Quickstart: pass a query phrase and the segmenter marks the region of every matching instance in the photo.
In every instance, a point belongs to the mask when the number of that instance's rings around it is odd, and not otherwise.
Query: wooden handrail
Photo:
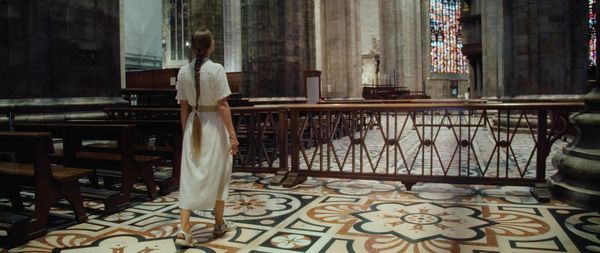
[[[373,110],[377,111],[386,110],[412,111],[417,110],[424,110],[437,109],[441,110],[448,109],[459,109],[482,110],[538,110],[543,109],[552,110],[559,109],[576,110],[584,108],[584,102],[565,102],[549,103],[545,103],[477,103],[473,104],[469,103],[435,103],[427,104],[423,103],[409,104],[369,104],[365,105],[361,104],[321,104],[317,105],[309,104],[298,105],[294,104],[285,106],[290,110],[307,111],[347,110]]]

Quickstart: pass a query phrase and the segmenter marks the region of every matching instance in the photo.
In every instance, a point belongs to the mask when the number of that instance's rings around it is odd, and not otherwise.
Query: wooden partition
[[[176,93],[175,86],[170,84],[175,81],[179,69],[164,69],[160,70],[154,70],[127,72],[126,77],[126,88],[122,90],[122,97],[129,102],[130,106],[139,107],[177,107],[179,106],[175,98]],[[231,72],[226,74],[232,94],[229,99],[230,105],[234,107],[239,106],[247,106],[251,105],[247,99],[242,98],[239,92],[242,80],[242,72]]]
[[[158,69],[160,70],[131,71],[126,73],[126,88],[135,88],[158,89],[174,89],[174,86],[171,85],[171,78],[176,78],[179,69]]]
[[[227,77],[230,89],[232,93],[239,93],[242,82],[242,72],[228,72],[227,75]]]
[[[171,83],[171,77],[176,79],[179,69],[177,68],[173,68],[171,69],[145,70],[146,71],[131,71],[126,73],[126,88],[131,89],[168,89],[170,90],[176,88]],[[240,91],[240,87],[242,82],[242,72],[230,72],[226,73],[229,85],[232,93],[236,93]]]

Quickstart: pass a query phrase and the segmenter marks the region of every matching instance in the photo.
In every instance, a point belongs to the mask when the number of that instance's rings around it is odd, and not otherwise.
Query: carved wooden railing
[[[287,111],[286,107],[272,106],[267,107],[242,107],[232,108],[234,125],[240,144],[239,152],[234,159],[234,167],[235,171],[277,173],[277,177],[275,181],[280,182],[288,171],[288,159],[287,138],[288,134]]]
[[[408,190],[417,182],[428,182],[474,184],[521,185],[533,186],[537,183],[544,183],[546,175],[546,161],[551,146],[564,132],[566,125],[565,113],[582,109],[582,103],[569,103],[448,104],[390,104],[352,105],[288,105],[290,118],[291,170],[284,184],[290,186],[299,183],[307,176],[386,180],[402,181]],[[493,126],[493,119],[504,125]]]
[[[299,105],[232,108],[234,124],[240,141],[240,152],[234,158],[234,171],[277,173],[273,182],[278,182],[287,176],[283,186],[294,186],[308,176],[387,180],[402,181],[409,190],[416,182],[462,183],[467,184],[532,185],[545,182],[546,174],[546,160],[552,145],[565,131],[567,123],[565,118],[568,113],[582,109],[583,104],[578,102],[563,103],[512,103],[508,104],[460,103],[367,104]],[[107,110],[111,118],[120,119],[131,117],[135,119],[179,118],[179,111],[175,108],[128,108]]]
[[[288,129],[287,122],[287,108],[278,106],[263,106],[259,107],[231,107],[234,125],[240,144],[240,151],[234,158],[234,171],[276,173],[277,175],[274,181],[280,182],[287,173],[288,164],[287,133]],[[107,114],[109,119],[116,120],[180,120],[179,108],[150,108],[122,107],[120,108],[107,108],[104,110]]]

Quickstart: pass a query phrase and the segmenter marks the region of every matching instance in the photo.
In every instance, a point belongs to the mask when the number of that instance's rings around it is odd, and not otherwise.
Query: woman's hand
[[[239,146],[239,142],[238,142],[237,138],[233,137],[234,138],[230,138],[231,141],[229,153],[232,155],[233,155],[237,154]]]

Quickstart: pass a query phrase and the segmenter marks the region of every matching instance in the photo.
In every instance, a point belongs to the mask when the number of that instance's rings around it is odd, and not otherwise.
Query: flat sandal
[[[180,229],[177,233],[175,240],[175,244],[180,246],[187,247],[195,247],[200,243],[195,239],[194,239],[192,234],[190,233],[192,232],[186,233],[185,231],[181,230]],[[180,235],[183,235],[183,239],[180,238]]]
[[[236,229],[236,225],[233,223],[225,219],[223,224],[215,224],[213,232],[214,237],[215,236],[219,236],[224,234],[227,232],[232,231]]]

